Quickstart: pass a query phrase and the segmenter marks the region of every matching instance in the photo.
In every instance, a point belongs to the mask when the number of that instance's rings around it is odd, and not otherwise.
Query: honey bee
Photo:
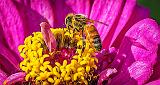
[[[66,18],[65,19],[65,23],[68,30],[72,30],[74,33],[75,34],[79,34],[81,35],[91,43],[91,46],[95,48],[97,50],[95,51],[100,51],[102,47],[101,40],[98,32],[95,26],[94,27],[94,22],[96,22],[106,25],[108,24],[105,24],[102,22],[89,19],[83,15],[79,14],[68,14]]]

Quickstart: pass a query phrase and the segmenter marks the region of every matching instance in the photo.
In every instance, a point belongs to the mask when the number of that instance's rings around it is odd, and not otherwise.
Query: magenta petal
[[[146,84],[144,85],[160,85],[160,79],[153,81]]]
[[[46,21],[50,23],[53,27],[53,22],[56,21],[52,18],[54,18],[53,11],[52,7],[48,0],[39,1],[35,1],[25,0],[27,1],[22,0],[16,1],[14,0],[13,2],[15,6],[16,6],[18,11],[20,15],[23,20],[22,23],[23,21],[24,28],[23,26],[25,33],[26,38],[29,35],[33,33],[31,32],[40,31],[40,27],[39,25],[42,21]]]
[[[160,77],[160,61],[159,61],[154,65],[153,72],[153,73],[150,78],[149,81],[153,81],[159,79]],[[159,56],[158,57],[159,59]],[[157,58],[157,60],[158,60],[158,59]]]
[[[7,76],[5,72],[3,72],[0,68],[0,85],[2,85],[4,80],[8,77]]]
[[[0,63],[1,69],[2,67],[4,71],[10,74],[13,73],[19,69],[18,66],[19,64],[17,63],[19,63],[16,59],[16,55],[13,54],[10,49],[6,48],[3,44],[0,43],[0,49],[1,47],[0,56]]]
[[[129,74],[130,72],[130,77],[136,79],[134,80],[139,80],[137,81],[139,85],[145,84],[143,83],[146,82],[147,78],[148,80],[149,78],[152,73],[152,67],[150,63],[142,61],[138,61],[134,62],[131,66],[128,67]]]
[[[0,20],[3,30],[4,36],[5,34],[5,39],[7,43],[11,50],[12,50],[18,54],[18,49],[17,49],[19,44],[23,42],[24,37],[24,33],[22,19],[20,16],[21,15],[17,12],[19,11],[17,10],[15,5],[10,1],[2,1],[4,0],[0,1],[0,9],[1,13]]]
[[[117,25],[114,35],[110,44],[111,45],[117,48],[118,48],[125,34],[129,29],[129,28],[137,22],[145,18],[149,17],[149,10],[142,7],[136,5],[136,1],[134,0],[127,0],[127,1],[124,8],[120,19],[118,23],[118,27]]]
[[[24,78],[26,74],[23,72],[19,72],[14,74],[13,74],[8,77],[4,82],[4,85],[10,85],[20,81],[24,80]]]
[[[92,0],[66,0],[66,2],[67,6],[68,6],[72,9],[74,13],[83,14],[89,17],[90,10],[91,6],[90,8],[91,3],[90,5],[91,1]]]
[[[120,17],[118,21],[117,19],[118,24],[117,25],[116,23],[117,27],[115,25],[114,29],[112,26],[112,29],[109,31],[112,31],[112,35],[110,34],[106,35],[108,36],[104,36],[101,38],[105,40],[102,42],[106,44],[107,42],[107,48],[109,44],[110,45],[111,45],[113,41],[114,39],[115,41],[115,39],[119,33],[124,27],[131,16],[133,12],[134,8],[136,4],[136,0],[126,0],[125,4],[123,8],[120,9],[122,9],[122,13],[118,15],[120,15]],[[102,35],[105,33],[105,28],[104,31]],[[110,36],[110,42],[108,39]]]
[[[156,54],[158,46],[158,44],[160,41],[160,29],[159,31],[157,23],[153,20],[148,18],[143,20],[142,20],[134,25],[127,33],[126,36],[127,36],[137,39],[136,41],[143,45],[143,46],[148,49],[146,50],[138,48],[135,46],[134,46],[131,48],[134,56],[135,60],[139,60],[151,62],[151,64],[154,64],[155,63],[155,59],[157,55]]]
[[[54,27],[65,27],[65,23],[64,25],[65,18],[68,13],[74,13],[73,10],[69,7],[71,6],[67,6],[66,2],[65,4],[66,0],[51,0],[51,4],[53,9],[54,15]]]
[[[52,5],[51,5],[49,0],[44,0],[38,1],[34,0],[36,1],[31,1],[30,5],[31,9],[35,11],[46,19],[47,19],[47,20],[52,27],[54,22],[55,21],[54,18],[55,17],[54,14],[52,7]],[[30,24],[32,23],[31,21]]]
[[[157,62],[154,66],[153,71],[152,77],[151,75],[149,82],[150,81],[156,80],[160,78],[160,44],[158,45],[157,58]],[[160,30],[160,25],[159,28]]]
[[[149,78],[149,77],[152,73],[152,68],[155,62],[156,56],[157,58],[156,51],[157,53],[158,44],[160,41],[160,32],[159,32],[157,23],[154,20],[150,19],[144,19],[137,23],[133,26],[130,29],[126,34],[126,36],[123,40],[120,47],[119,52],[119,53],[116,57],[114,63],[113,61],[112,66],[118,68],[120,73],[115,77],[113,79],[111,83],[112,84],[117,84],[115,83],[124,84],[132,78],[137,81],[138,84],[144,84]],[[136,41],[138,43],[145,47],[147,49],[144,49],[140,47],[135,46],[133,42],[127,37],[129,37],[134,38]],[[139,70],[141,70],[142,73],[138,74],[134,73]]]

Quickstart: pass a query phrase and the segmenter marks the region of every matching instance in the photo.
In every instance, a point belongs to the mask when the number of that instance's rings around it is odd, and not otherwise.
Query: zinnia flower
[[[56,84],[65,83],[62,81],[75,81],[79,79],[79,83],[83,82],[85,84],[93,84],[96,82],[97,84],[118,85],[141,85],[156,79],[152,79],[156,73],[153,73],[153,67],[156,62],[157,54],[158,44],[160,40],[160,33],[158,28],[158,24],[153,20],[149,18],[149,11],[146,9],[137,5],[135,0],[80,0],[44,0],[40,1],[20,0],[5,0],[0,2],[0,34],[1,32],[0,41],[0,84],[23,84],[27,83],[42,84],[48,84],[52,83]],[[98,31],[100,35],[101,40],[103,49],[99,52],[95,52],[91,50],[83,51],[85,52],[78,51],[78,55],[76,53],[77,49],[61,49],[59,53],[55,53],[53,60],[51,56],[52,48],[56,48],[56,45],[47,46],[46,40],[49,40],[43,36],[48,32],[38,32],[42,26],[40,28],[40,22],[48,22],[52,28],[60,28],[60,29],[65,27],[65,18],[68,13],[83,14],[90,19],[101,21],[109,26],[99,23],[94,24]],[[67,66],[76,72],[72,80],[71,76],[66,76],[64,72],[67,72]],[[90,63],[86,65],[86,62],[78,63],[77,62],[80,58],[76,57],[81,54],[86,58],[86,61]],[[52,29],[52,31],[48,34],[59,32],[60,30],[57,31]],[[147,84],[156,84],[159,80]],[[33,56],[28,60],[24,60],[29,56]],[[70,63],[76,66],[69,67],[69,64]],[[73,56],[76,60],[72,61]],[[90,56],[88,60],[86,57],[86,56]],[[50,75],[54,75],[54,78],[50,76]],[[38,68],[40,69],[35,69],[34,66]],[[27,50],[28,54],[25,54]],[[67,75],[73,75],[71,73]],[[50,37],[49,39],[54,40]],[[33,57],[34,56],[40,56],[38,57]],[[50,51],[48,50],[50,46]],[[67,58],[62,58],[67,56]],[[47,72],[52,72],[52,74]],[[84,72],[86,74],[84,77]],[[57,58],[54,57],[58,56]]]

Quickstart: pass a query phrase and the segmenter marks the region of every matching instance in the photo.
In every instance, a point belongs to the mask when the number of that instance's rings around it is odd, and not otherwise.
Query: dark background
[[[157,19],[157,21],[160,25],[160,0],[138,0],[138,4],[143,6],[149,8],[151,13],[152,19],[153,17],[156,21]]]

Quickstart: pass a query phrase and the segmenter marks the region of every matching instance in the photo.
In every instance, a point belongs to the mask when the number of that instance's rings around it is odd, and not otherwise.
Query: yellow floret
[[[27,74],[25,78],[26,81],[28,81],[30,76],[30,74]]]
[[[50,83],[54,83],[54,80],[52,78],[48,78],[48,80]]]
[[[42,85],[48,85],[50,84],[46,81],[44,81]]]
[[[55,66],[56,64],[59,68],[61,65],[61,64],[57,62],[55,62]]]
[[[63,62],[63,66],[66,66],[67,64],[67,60],[64,60]]]
[[[90,66],[86,66],[86,72],[88,73],[90,70]]]
[[[18,50],[19,52],[23,52],[22,51],[25,47],[25,45],[19,45]]]
[[[60,79],[59,79],[55,80],[55,81],[54,85],[58,85],[60,83]]]

